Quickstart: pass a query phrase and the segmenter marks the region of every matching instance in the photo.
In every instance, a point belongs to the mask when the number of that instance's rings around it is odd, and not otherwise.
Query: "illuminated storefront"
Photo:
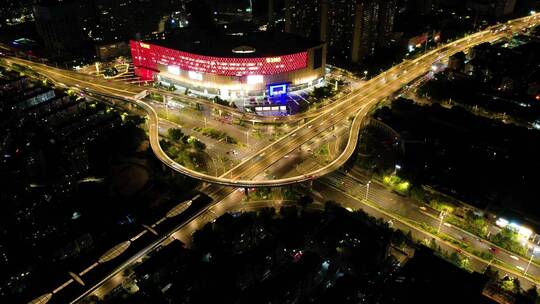
[[[301,48],[291,49],[291,53],[283,51],[263,57],[257,47],[242,45],[233,47],[223,52],[223,56],[214,56],[206,54],[199,54],[161,45],[160,41],[154,42],[130,41],[131,53],[136,75],[145,80],[155,80],[167,85],[173,85],[178,88],[184,88],[192,93],[209,97],[216,96],[228,100],[258,100],[281,95],[300,90],[304,90],[323,83],[325,70],[325,45],[321,43],[302,49]]]
[[[169,72],[179,75],[181,70],[203,73],[207,73],[225,76],[235,76],[242,77],[268,75],[273,75],[301,69],[307,67],[308,53],[304,52],[282,56],[259,58],[209,57],[180,51],[136,41],[131,41],[130,44],[132,52],[133,62],[136,67],[142,67],[150,70],[157,71],[159,65],[167,66]]]

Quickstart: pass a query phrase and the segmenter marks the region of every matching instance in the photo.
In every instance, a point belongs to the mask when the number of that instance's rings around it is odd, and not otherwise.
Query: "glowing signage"
[[[177,66],[182,71],[192,71],[204,74],[204,73],[226,76],[236,76],[241,77],[245,76],[272,75],[303,69],[308,66],[308,52],[302,52],[273,57],[227,57],[205,56],[148,44],[137,41],[130,41],[130,46],[132,55],[133,63],[136,68],[140,68],[158,73],[159,71],[158,65],[171,66]],[[257,80],[261,78],[256,77],[252,79]]]
[[[175,66],[171,65],[167,67],[167,71],[172,74],[176,75],[180,75],[180,68],[177,66]]]
[[[263,75],[248,75],[247,78],[247,84],[251,85],[260,84],[264,82],[264,78]]]
[[[277,84],[275,85],[271,85],[268,87],[269,95],[270,96],[274,97],[275,96],[280,96],[287,93],[288,89],[288,84]]]
[[[496,221],[496,225],[502,228],[505,228],[509,224],[508,220],[507,220],[503,218],[498,218]]]
[[[201,81],[203,80],[203,75],[200,73],[192,71],[188,71],[188,77],[191,79]]]
[[[281,57],[269,57],[271,58],[266,58],[266,62],[269,63],[277,63],[281,62]]]
[[[259,106],[254,108],[256,112],[269,111],[274,111],[287,112],[287,107],[285,106]]]

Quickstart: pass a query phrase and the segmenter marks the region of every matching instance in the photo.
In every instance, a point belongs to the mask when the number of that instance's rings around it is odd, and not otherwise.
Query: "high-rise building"
[[[351,57],[351,48],[353,48],[353,38],[355,35],[355,30],[357,27],[357,23],[355,19],[359,16],[356,9],[356,1],[351,1],[339,0],[337,1],[326,1],[327,10],[327,15],[322,17],[326,19],[326,28],[322,30],[326,33],[326,37],[323,37],[328,44],[329,54],[332,61],[336,61],[338,59],[345,61],[350,61]]]
[[[498,17],[505,16],[509,15],[513,13],[516,5],[516,0],[496,0],[495,7],[495,16]]]
[[[346,61],[359,62],[365,57],[373,54],[378,47],[386,47],[389,43],[393,28],[396,11],[396,0],[286,0],[286,31],[306,37],[317,37],[327,42],[330,58],[339,61]]]
[[[480,14],[487,15],[495,17],[501,17],[509,15],[513,13],[516,5],[516,0],[467,0],[467,7],[474,10]]]
[[[209,7],[211,7],[214,20],[217,24],[223,24],[239,22],[251,22],[253,18],[253,14],[252,1],[248,0],[207,0]]]
[[[407,9],[412,11],[419,15],[428,15],[432,14],[432,12],[438,9],[439,5],[439,0],[409,0],[408,2]]]
[[[124,41],[135,37],[139,39],[148,38],[153,38],[151,33],[156,33],[164,31],[165,27],[165,22],[172,18],[172,12],[180,8],[181,3],[170,1],[130,0],[87,0],[85,1],[92,4],[95,23],[92,27],[92,31],[91,36],[93,41],[104,43],[110,43],[118,41]]]
[[[395,19],[396,17],[397,9],[396,5],[397,5],[396,0],[388,0],[384,1],[379,1],[379,17],[377,39],[377,47],[384,47],[388,46],[391,42],[391,37],[393,33]]]
[[[380,29],[379,22],[380,13],[379,12],[380,7],[378,2],[369,0],[365,1],[360,1],[355,4],[354,17],[355,15],[353,36],[351,52],[351,62],[358,62],[368,55],[373,54],[377,45],[378,35]]]
[[[396,0],[367,0],[347,1],[344,0],[328,2],[328,24],[327,35],[331,54],[334,46],[341,50],[336,55],[341,56],[355,63],[360,62],[366,57],[375,53],[376,49],[387,46],[390,42],[390,38],[393,28],[396,10]]]
[[[157,1],[147,0],[36,0],[33,7],[37,30],[49,52],[54,56],[77,55],[93,55],[94,46],[100,47],[125,42],[131,38],[142,39],[152,39],[169,28],[184,26],[187,22],[185,16],[184,2],[180,0]]]
[[[285,3],[286,20],[285,25],[285,32],[292,33],[307,38],[320,38],[322,8],[321,4],[327,0],[313,0],[309,1],[305,0],[286,0]],[[326,40],[326,36],[325,38],[321,40]]]
[[[35,2],[33,9],[37,30],[39,34],[42,38],[47,49],[54,55],[63,55],[74,52],[83,47],[87,40],[83,29],[85,17],[83,12],[89,12],[84,1],[76,0],[68,0],[64,1],[54,0],[40,0]]]

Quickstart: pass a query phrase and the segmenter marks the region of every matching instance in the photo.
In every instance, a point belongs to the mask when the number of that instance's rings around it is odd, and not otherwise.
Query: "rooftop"
[[[297,53],[305,51],[310,48],[322,45],[322,42],[309,40],[292,34],[267,32],[245,33],[241,35],[225,35],[221,33],[196,29],[185,28],[169,33],[167,39],[148,41],[148,43],[168,48],[200,55],[222,57],[232,57],[241,58],[278,56]]]

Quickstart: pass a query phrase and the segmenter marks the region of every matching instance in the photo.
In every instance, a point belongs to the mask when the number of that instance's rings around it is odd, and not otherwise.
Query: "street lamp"
[[[528,262],[527,266],[524,271],[524,275],[526,275],[529,268],[531,264],[533,258],[535,254],[539,251],[540,251],[540,248],[537,246],[535,246],[532,251],[531,256]]]
[[[365,200],[367,201],[369,196],[369,192],[371,181],[368,181],[366,185],[366,193]]]
[[[439,235],[442,226],[443,220],[446,215],[446,211],[441,211],[440,216],[439,214],[440,221],[437,232]]]

